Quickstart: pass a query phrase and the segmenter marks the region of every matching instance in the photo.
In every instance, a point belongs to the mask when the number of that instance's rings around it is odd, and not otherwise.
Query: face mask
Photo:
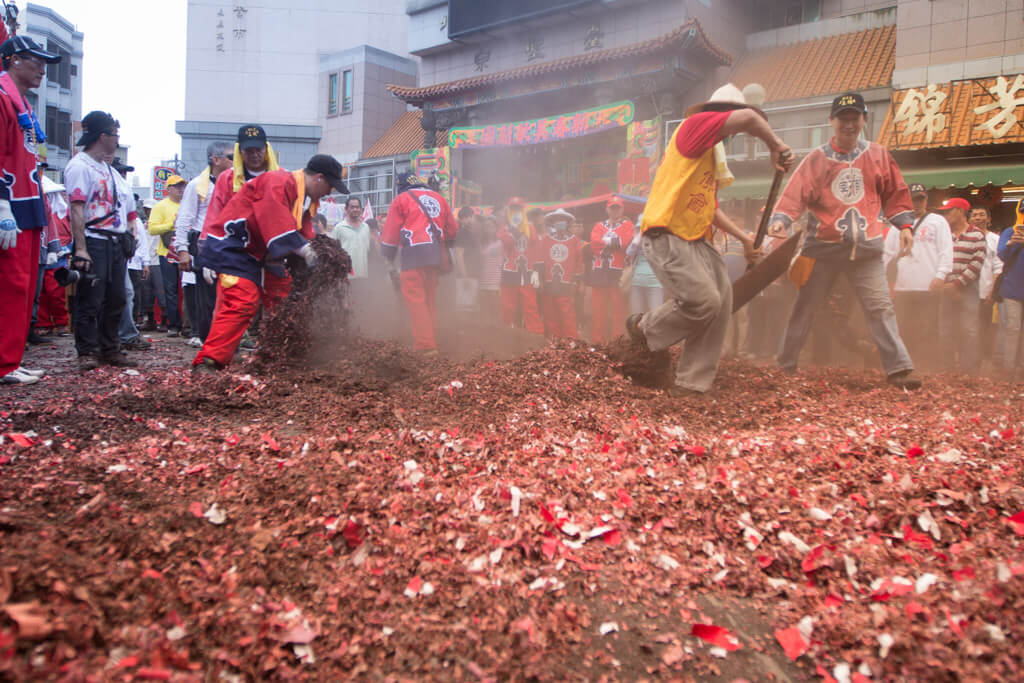
[[[509,215],[509,220],[511,224],[515,227],[519,227],[523,220],[523,215],[520,213],[514,213]]]
[[[568,223],[564,221],[554,222],[553,227],[556,232],[565,232],[568,227]]]

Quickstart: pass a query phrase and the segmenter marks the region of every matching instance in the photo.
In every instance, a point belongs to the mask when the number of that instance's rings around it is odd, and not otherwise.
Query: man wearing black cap
[[[953,242],[949,225],[943,215],[927,211],[928,198],[926,188],[920,184],[910,184],[914,215],[912,247],[908,253],[900,249],[900,231],[891,228],[885,238],[884,257],[888,278],[893,288],[893,298],[897,317],[912,357],[936,364],[942,351],[938,341],[939,302],[946,276],[951,272],[953,263]]]
[[[22,367],[21,363],[29,330],[40,260],[41,231],[47,224],[47,211],[37,165],[37,145],[46,139],[27,98],[28,93],[40,85],[48,63],[57,63],[61,57],[44,51],[31,37],[17,36],[4,41],[0,48],[1,71],[0,76],[0,321],[0,384],[31,384],[37,382],[43,372]]]
[[[285,257],[293,253],[302,257],[310,267],[315,266],[316,256],[309,242],[314,236],[312,217],[316,214],[319,199],[333,191],[349,194],[342,177],[342,166],[330,155],[314,155],[303,170],[291,172],[282,170],[268,172],[245,184],[221,212],[219,217],[209,229],[207,239],[201,248],[200,261],[218,273],[217,303],[207,338],[193,362],[193,370],[198,373],[220,369],[229,364],[261,301],[266,308],[271,308],[288,294],[287,289],[267,290],[264,275],[276,271],[278,281],[291,284],[282,265]]]
[[[70,220],[74,242],[73,267],[86,275],[78,282],[74,315],[75,339],[80,370],[90,370],[105,364],[128,367],[138,365],[120,351],[118,328],[126,300],[125,278],[130,240],[126,234],[128,229],[117,190],[116,171],[103,159],[115,153],[119,137],[119,124],[109,113],[93,110],[82,119],[82,134],[76,144],[84,149],[73,157],[65,169],[65,184],[71,209]]]
[[[913,219],[910,192],[895,161],[883,146],[860,139],[868,113],[862,95],[849,92],[834,99],[829,119],[835,134],[829,142],[811,152],[798,166],[779,200],[773,216],[772,233],[784,232],[806,212],[810,213],[800,261],[808,275],[799,292],[784,337],[778,360],[782,369],[795,372],[800,352],[806,341],[815,312],[829,294],[839,274],[844,273],[861,303],[890,385],[913,390],[920,387],[920,381],[913,373],[913,364],[899,332],[883,263],[884,217],[899,231],[901,251],[909,252],[913,244]]]

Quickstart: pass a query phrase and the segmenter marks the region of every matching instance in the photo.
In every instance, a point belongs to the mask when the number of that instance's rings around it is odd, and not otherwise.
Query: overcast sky
[[[172,158],[180,149],[180,139],[174,129],[174,121],[184,119],[185,60],[187,0],[33,0],[35,4],[52,8],[84,34],[83,81],[83,115],[95,109],[107,110],[120,121],[120,143],[129,146],[128,162],[135,167],[141,185],[148,186],[151,168],[162,160]],[[21,25],[25,24],[27,0],[17,0],[21,15]]]

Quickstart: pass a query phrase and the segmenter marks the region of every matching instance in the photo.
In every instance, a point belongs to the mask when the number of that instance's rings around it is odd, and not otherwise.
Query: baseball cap
[[[938,209],[941,211],[958,208],[966,211],[970,211],[970,204],[966,199],[958,197],[953,197],[946,200]]]
[[[856,111],[863,114],[867,114],[867,109],[862,95],[850,92],[836,97],[833,101],[830,116],[831,118],[844,111]]]
[[[310,172],[322,174],[336,191],[342,194],[349,194],[349,191],[342,177],[343,173],[343,169],[341,165],[333,156],[325,154],[317,154],[310,158],[306,166],[306,170]]]
[[[165,187],[171,187],[180,184],[186,184],[187,182],[180,176],[175,174],[171,174],[165,182]]]
[[[8,39],[0,45],[0,57],[6,58],[16,54],[25,53],[29,53],[44,60],[48,63],[57,63],[61,61],[61,55],[48,52],[31,37],[22,35],[18,35]]]
[[[119,157],[115,157],[111,165],[114,169],[120,173],[124,173],[131,172],[135,170],[134,166],[124,164]]]
[[[108,113],[96,110],[88,113],[82,120],[81,124],[82,128],[82,133],[75,146],[83,147],[88,146],[98,139],[102,133],[114,134],[119,127],[119,123]]]
[[[254,124],[248,124],[241,127],[238,132],[237,140],[240,150],[244,150],[266,146],[267,140],[265,131],[261,126]]]
[[[911,196],[927,195],[927,191],[923,184],[917,183],[909,185],[909,189]]]
[[[518,196],[514,196],[509,198],[507,205],[510,207],[514,206],[525,207],[526,203],[524,199]]]
[[[608,201],[606,205],[608,207],[615,206],[624,207],[624,202],[621,197],[616,196],[612,196]]]

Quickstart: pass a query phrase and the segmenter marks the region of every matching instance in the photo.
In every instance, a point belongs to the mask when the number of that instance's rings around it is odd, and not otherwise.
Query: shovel
[[[779,277],[786,272],[794,255],[799,247],[801,232],[798,231],[761,261],[749,267],[746,273],[733,283],[733,312],[738,310]],[[782,182],[784,171],[776,170],[754,241],[754,248],[760,248],[766,236],[769,222]]]

